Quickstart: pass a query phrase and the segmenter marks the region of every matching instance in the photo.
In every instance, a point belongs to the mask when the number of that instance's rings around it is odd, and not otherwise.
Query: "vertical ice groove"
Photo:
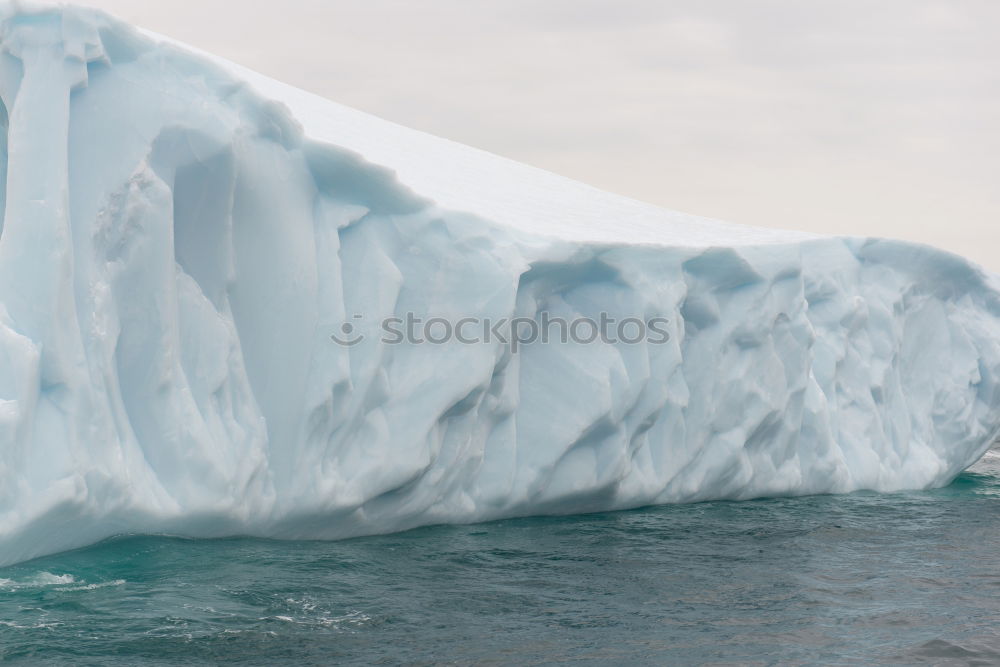
[[[23,72],[15,97],[4,101],[10,111],[7,147],[8,165],[4,234],[0,238],[0,296],[16,326],[43,347],[41,383],[47,388],[70,384],[82,354],[72,286],[74,260],[72,252],[68,173],[68,141],[71,91],[86,81],[87,59],[100,57],[94,33],[84,29],[81,34],[64,31],[63,15],[56,11],[10,20],[4,27],[3,52],[21,62]]]

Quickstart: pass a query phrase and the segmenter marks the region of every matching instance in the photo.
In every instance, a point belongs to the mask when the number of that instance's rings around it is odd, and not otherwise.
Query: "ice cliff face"
[[[945,484],[987,450],[1000,424],[1000,303],[997,280],[961,259],[929,248],[890,241],[830,238],[733,226],[650,207],[354,112],[139,32],[85,9],[2,9],[0,211],[0,565],[130,531],[326,538],[535,513],[592,511],[707,499],[926,487]],[[409,313],[446,319],[657,317],[667,320],[667,342],[525,345],[516,352],[504,343],[391,344],[373,334],[346,346],[330,340],[354,321],[359,327]]]

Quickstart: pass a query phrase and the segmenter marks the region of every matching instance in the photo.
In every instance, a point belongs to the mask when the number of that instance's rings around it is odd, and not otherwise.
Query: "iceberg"
[[[786,495],[917,489],[945,485],[988,450],[1000,427],[1000,281],[958,256],[923,246],[881,239],[830,237],[733,225],[653,207],[354,111],[88,9],[17,4],[0,8],[0,565],[132,533],[325,539],[536,514],[606,511],[653,504]],[[655,339],[522,341],[515,327],[544,321],[660,323]],[[377,324],[431,318],[446,332],[461,321],[507,323],[491,337],[389,341]]]

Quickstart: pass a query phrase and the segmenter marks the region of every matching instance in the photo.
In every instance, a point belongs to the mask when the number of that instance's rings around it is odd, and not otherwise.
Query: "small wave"
[[[75,576],[69,574],[59,575],[48,572],[41,572],[28,581],[31,585],[40,586],[72,584],[76,582]]]
[[[292,623],[301,625],[331,627],[342,629],[348,629],[365,625],[372,621],[372,617],[360,611],[353,611],[341,616],[331,616],[323,612],[315,616],[295,617],[284,615],[277,615],[258,618],[262,621],[280,621],[286,623]]]
[[[61,591],[82,591],[93,590],[108,587],[125,585],[126,579],[117,579],[109,581],[89,583],[83,580],[78,580],[71,574],[56,574],[44,571],[20,581],[0,577],[0,589],[10,591],[35,588],[54,587]]]
[[[288,604],[293,605],[300,606],[303,611],[310,612],[316,609],[316,604],[310,602],[304,599],[302,600],[297,600],[293,598],[287,598],[286,601]]]
[[[43,571],[22,581],[18,581],[5,578],[0,579],[0,588],[8,590],[14,590],[26,588],[37,588],[41,587],[65,585],[77,583],[75,576],[68,574],[55,574]]]
[[[337,617],[324,617],[318,620],[321,625],[334,625],[339,627],[348,626],[359,626],[368,624],[373,620],[371,616],[359,611],[354,611],[345,615]]]
[[[50,629],[58,627],[62,623],[56,622],[40,622],[32,624],[21,624],[14,622],[0,620],[0,627],[6,627],[14,629]]]
[[[271,631],[266,631],[242,629],[223,629],[220,634],[225,635],[240,635],[247,634],[258,635],[262,634],[271,637],[277,637],[278,633]]]
[[[108,587],[125,585],[126,580],[122,579],[117,579],[115,580],[88,584],[66,588],[61,590],[70,591],[76,591],[91,590]]]

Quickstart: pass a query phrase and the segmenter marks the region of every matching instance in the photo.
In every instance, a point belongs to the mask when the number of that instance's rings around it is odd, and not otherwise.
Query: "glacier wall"
[[[95,11],[20,7],[0,9],[0,176],[0,565],[130,532],[329,538],[520,515],[608,510],[660,503],[775,495],[922,488],[946,484],[990,447],[1000,425],[1000,283],[963,259],[925,247],[885,240],[830,238],[739,228],[662,212],[662,230],[637,234],[605,196],[598,207],[608,240],[546,223],[568,207],[589,205],[585,195],[542,201],[536,193],[504,195],[524,223],[507,224],[507,204],[457,210],[337,141],[337,111],[331,107],[332,137],[309,137],[290,110],[211,60],[152,38]],[[665,317],[671,336],[665,344],[528,345],[515,353],[505,344],[390,345],[373,336],[346,347],[329,338],[357,313],[370,322],[407,312],[450,318]],[[442,141],[441,190],[463,188],[446,166],[451,149]]]

